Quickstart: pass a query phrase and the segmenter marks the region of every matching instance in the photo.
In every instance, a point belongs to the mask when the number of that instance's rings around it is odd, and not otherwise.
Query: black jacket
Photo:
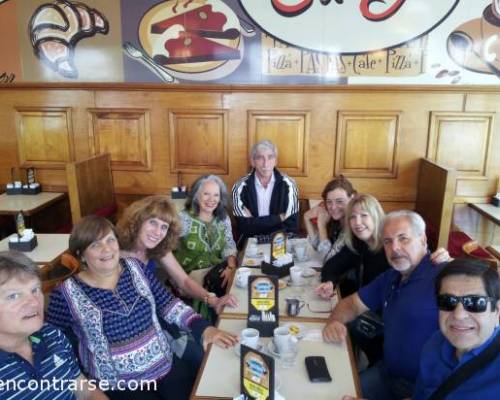
[[[297,232],[298,228],[298,214],[299,210],[298,191],[296,184],[292,178],[280,173],[275,167],[274,171],[275,181],[271,197],[270,208],[270,216],[258,217],[258,205],[255,184],[255,172],[254,170],[249,174],[236,182],[232,190],[233,212],[235,217],[238,231],[241,236],[240,240],[246,238],[257,235],[265,234],[269,234],[278,230],[285,230],[288,232]],[[245,217],[244,210],[245,206],[251,213],[253,217]],[[282,222],[279,215],[285,213],[286,219]]]
[[[322,268],[321,275],[322,282],[331,281],[335,284],[340,284],[342,296],[345,296],[355,292],[361,287],[369,283],[382,273],[390,268],[383,248],[376,252],[372,252],[365,243],[355,238],[353,243],[357,253],[353,251],[346,245],[334,256],[329,259]],[[354,279],[344,279],[349,273],[349,276],[354,275]]]

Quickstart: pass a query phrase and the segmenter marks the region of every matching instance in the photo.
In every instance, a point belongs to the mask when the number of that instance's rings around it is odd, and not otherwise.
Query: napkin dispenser
[[[500,207],[500,192],[498,193],[494,196],[492,198],[492,202],[491,202],[494,206],[499,207]]]
[[[186,186],[176,186],[171,189],[171,198],[174,199],[183,199],[187,198],[187,194],[188,194]]]
[[[13,182],[7,183],[6,188],[6,194],[9,195],[17,195],[22,194],[22,182],[20,181],[17,181]]]
[[[17,250],[23,252],[30,252],[38,245],[37,241],[37,237],[31,229],[25,229],[23,235],[19,236],[18,234],[14,234],[9,237],[8,245],[10,250]]]

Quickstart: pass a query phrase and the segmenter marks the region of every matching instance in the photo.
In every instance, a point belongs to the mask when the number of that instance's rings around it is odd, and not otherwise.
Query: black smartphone
[[[331,377],[328,370],[324,356],[306,356],[305,359],[305,363],[309,378],[311,382],[328,382],[333,381]]]

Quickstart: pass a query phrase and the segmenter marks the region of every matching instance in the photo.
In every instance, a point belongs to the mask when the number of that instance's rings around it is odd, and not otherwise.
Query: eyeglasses
[[[476,295],[459,296],[449,295],[447,294],[437,295],[437,301],[438,309],[444,311],[451,312],[457,307],[458,303],[461,303],[466,311],[476,313],[481,313],[486,311],[488,303],[496,300],[492,297]]]

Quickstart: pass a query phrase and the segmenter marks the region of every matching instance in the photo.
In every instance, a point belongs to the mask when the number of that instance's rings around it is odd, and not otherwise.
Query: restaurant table
[[[61,199],[65,196],[65,193],[46,192],[42,192],[35,195],[8,195],[4,193],[0,195],[0,215],[14,215],[21,211],[22,211],[25,216],[29,216],[33,215]]]
[[[495,206],[491,204],[479,203],[468,203],[469,206],[477,211],[495,224],[500,226],[500,207]]]
[[[48,234],[40,233],[36,234],[38,245],[31,252],[22,252],[36,263],[42,266],[43,265],[50,264],[56,261],[68,248],[69,238],[70,234]],[[8,237],[0,241],[0,251],[5,251],[9,250],[8,243]]]
[[[287,400],[303,399],[326,400],[332,400],[341,399],[343,395],[360,396],[359,381],[349,342],[339,344],[325,343],[321,338],[321,330],[324,324],[319,322],[302,322],[301,326],[305,332],[305,338],[299,341],[297,358],[294,366],[285,369],[277,358],[276,363],[276,373],[277,391]],[[191,399],[199,400],[204,399],[232,399],[240,393],[240,359],[234,348],[224,349],[212,344],[205,357],[192,393]],[[324,356],[332,381],[323,383],[313,383],[309,381],[304,362],[305,356]],[[244,320],[221,318],[217,328],[236,333],[247,327]],[[264,350],[268,348],[269,338],[259,338]]]
[[[314,289],[319,283],[320,273],[318,270],[322,265],[322,256],[312,248],[306,239],[291,239],[290,242],[294,245],[298,242],[305,242],[308,244],[307,253],[308,254],[307,261],[299,262],[295,260],[295,266],[312,268],[316,270],[315,276],[310,278],[302,278],[301,285],[297,286],[292,285],[289,276],[281,279],[289,284],[278,292],[279,302],[280,319],[303,320],[324,320],[328,318],[331,311],[338,301],[338,295],[336,295],[329,300],[325,300],[321,298],[314,293]],[[236,285],[236,279],[233,279],[230,285],[229,293],[235,296],[238,302],[238,306],[233,308],[225,307],[221,315],[230,318],[239,318],[246,319],[248,312],[248,287],[241,288]],[[243,256],[242,266],[246,266],[251,267],[251,275],[264,275],[260,269],[260,262],[263,260],[269,261],[270,253],[270,244],[259,244],[257,252],[258,256],[254,257]],[[297,298],[305,302],[297,317],[289,317],[286,315],[285,298]]]

